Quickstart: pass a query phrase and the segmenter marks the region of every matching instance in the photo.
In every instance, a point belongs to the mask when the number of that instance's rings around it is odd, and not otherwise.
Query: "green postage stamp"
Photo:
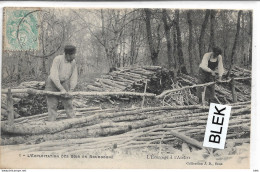
[[[39,36],[37,11],[39,11],[40,10],[29,8],[31,9],[21,8],[5,8],[4,11],[4,43],[4,50],[17,51],[38,50],[39,41],[38,36]]]

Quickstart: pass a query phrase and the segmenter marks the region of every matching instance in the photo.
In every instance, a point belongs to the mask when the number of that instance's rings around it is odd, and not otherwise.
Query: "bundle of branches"
[[[181,106],[179,107],[157,107],[141,109],[108,109],[104,110],[96,109],[78,109],[78,118],[64,121],[65,120],[47,124],[49,128],[45,128],[39,123],[40,117],[24,121],[20,121],[21,125],[14,127],[21,133],[16,133],[16,136],[9,138],[2,137],[2,145],[21,143],[19,146],[7,146],[11,149],[18,149],[27,152],[44,152],[48,151],[60,153],[73,154],[86,154],[100,151],[113,153],[135,151],[145,154],[152,151],[156,154],[173,154],[181,151],[186,155],[191,152],[201,151],[205,151],[202,145],[208,113],[208,107],[192,106]],[[240,145],[250,142],[250,102],[232,104],[232,109],[227,136],[226,152],[231,146],[233,150],[235,145]],[[26,132],[31,124],[35,132],[46,131],[43,133],[27,134],[26,137],[22,131]],[[5,132],[11,132],[11,128],[6,126],[1,129]],[[216,155],[225,155],[220,151],[215,151],[216,157],[221,158]],[[63,116],[62,112],[59,118],[60,120]]]

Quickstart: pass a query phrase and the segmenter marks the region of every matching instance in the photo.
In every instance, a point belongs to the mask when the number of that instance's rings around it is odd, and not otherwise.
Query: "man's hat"
[[[65,54],[75,54],[76,52],[76,47],[72,45],[66,45],[64,49]]]

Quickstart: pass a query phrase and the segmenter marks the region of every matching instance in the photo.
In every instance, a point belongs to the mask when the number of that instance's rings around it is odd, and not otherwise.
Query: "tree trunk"
[[[176,19],[176,23],[177,39],[177,49],[179,60],[179,66],[180,64],[179,72],[181,73],[188,74],[185,64],[183,56],[182,46],[181,33],[179,25],[179,10],[176,10],[175,13]]]
[[[209,46],[208,51],[211,51],[212,49],[215,45],[215,30],[214,26],[215,20],[216,11],[215,10],[211,10],[210,15],[210,42]]]
[[[235,61],[234,56],[235,58],[236,49],[239,37],[240,29],[240,20],[242,12],[241,9],[238,13],[237,21],[236,32],[233,46],[231,56],[230,55],[231,59],[230,67],[229,71],[232,70],[233,64],[234,66]]]
[[[168,64],[169,66],[167,67],[171,68],[169,69],[174,68],[173,54],[172,45],[170,33],[170,27],[167,21],[167,13],[166,9],[163,9],[162,12],[162,18],[164,25],[165,32],[166,36],[167,46]]]
[[[178,65],[177,61],[178,63],[177,50],[176,52],[177,48],[177,39],[176,28],[173,27],[172,31],[173,43],[173,50],[174,62],[175,66],[174,66],[176,70],[178,66],[177,63]]]
[[[188,47],[189,57],[190,69],[190,73],[192,76],[194,72],[193,69],[193,63],[192,48],[192,41],[193,43],[192,38],[192,24],[191,15],[191,11],[188,11],[187,14],[187,20],[189,27],[189,43]]]
[[[253,21],[252,16],[252,11],[250,11],[249,14],[250,19],[249,22],[250,22],[249,25],[249,38],[250,42],[249,45],[250,43],[249,48],[249,65],[252,65],[252,19]]]
[[[46,73],[47,73],[46,68],[45,56],[44,58],[45,54],[45,44],[44,37],[44,33],[43,24],[42,26],[42,36],[41,40],[42,44],[42,51],[43,55],[42,60],[42,76],[45,77]]]
[[[158,51],[157,53],[154,47],[152,36],[151,19],[151,13],[150,9],[144,9],[145,15],[146,16],[145,21],[146,25],[147,37],[150,50],[151,56],[151,58],[153,65],[157,65],[158,63]]]
[[[203,55],[204,51],[203,53],[203,47],[204,41],[205,31],[207,26],[208,20],[210,14],[210,10],[206,10],[205,18],[204,19],[201,29],[201,31],[199,39],[199,51],[200,59],[202,59]]]

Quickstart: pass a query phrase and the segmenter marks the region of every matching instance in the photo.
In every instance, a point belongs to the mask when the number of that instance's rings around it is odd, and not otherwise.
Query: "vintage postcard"
[[[128,8],[16,7],[3,7],[2,43],[1,122],[0,168],[129,168],[206,169],[250,169],[251,123],[251,111],[253,20],[254,9],[196,9],[164,8]]]

